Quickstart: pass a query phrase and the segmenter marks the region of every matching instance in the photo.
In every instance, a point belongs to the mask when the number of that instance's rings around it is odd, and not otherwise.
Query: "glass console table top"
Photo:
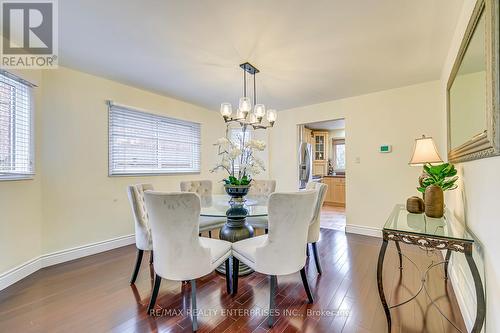
[[[449,218],[452,214],[446,209],[445,214],[442,218],[432,218],[428,217],[424,214],[415,214],[407,212],[405,205],[400,204],[395,206],[393,211],[383,227],[384,231],[389,231],[400,232],[422,236],[459,240],[473,243],[475,241],[468,232],[464,225],[455,220]]]
[[[233,203],[230,203],[230,197],[227,195],[213,195],[211,196],[201,197],[201,209],[200,216],[217,217],[226,217],[226,213]],[[247,195],[245,198],[246,200],[243,205],[247,209],[248,213],[247,217],[260,217],[267,216],[268,213],[267,208],[267,196],[251,196]]]

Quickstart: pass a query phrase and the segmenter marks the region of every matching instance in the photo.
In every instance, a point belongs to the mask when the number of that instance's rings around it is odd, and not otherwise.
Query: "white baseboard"
[[[0,290],[2,290],[22,279],[32,274],[42,268],[41,263],[40,256],[30,260],[6,272],[5,272],[0,275]]]
[[[474,287],[467,282],[465,287],[463,284],[468,281],[464,272],[460,265],[454,265],[454,261],[451,261],[449,267],[449,278],[453,287],[454,292],[462,315],[464,320],[467,331],[471,331],[474,323],[475,309],[475,294]]]
[[[42,268],[73,260],[95,254],[103,252],[135,243],[135,236],[132,234],[89,244],[51,253],[34,258],[4,273],[0,274],[0,291],[41,269]]]
[[[42,267],[46,267],[80,258],[91,255],[103,252],[135,243],[135,235],[127,235],[107,240],[84,245],[44,255],[40,257]]]
[[[345,229],[347,234],[348,233],[357,234],[368,236],[381,238],[382,236],[382,232],[380,228],[378,228],[366,226],[355,225],[347,224]]]

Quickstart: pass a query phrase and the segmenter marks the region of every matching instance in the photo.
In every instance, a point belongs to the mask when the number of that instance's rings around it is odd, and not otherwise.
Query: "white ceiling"
[[[345,119],[337,119],[339,120],[334,120],[318,122],[311,123],[305,124],[305,127],[310,128],[308,129],[325,130],[329,130],[345,129]]]
[[[59,0],[59,28],[60,64],[184,100],[216,110],[222,102],[227,101],[235,104],[242,92],[242,77],[238,64],[249,60],[262,71],[257,77],[258,100],[268,106],[283,109],[305,105],[438,79],[448,49],[463,0],[359,0],[355,1],[337,0],[256,0],[252,1],[234,0],[142,0]]]

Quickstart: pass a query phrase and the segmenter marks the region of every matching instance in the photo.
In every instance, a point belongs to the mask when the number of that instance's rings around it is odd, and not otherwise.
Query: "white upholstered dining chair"
[[[136,263],[134,269],[130,282],[130,284],[134,284],[138,274],[143,257],[144,251],[152,251],[152,238],[148,215],[144,201],[144,192],[148,190],[153,190],[153,186],[150,184],[139,184],[128,186],[127,190],[129,201],[131,206],[135,224],[135,234],[137,253]],[[152,263],[153,255],[151,252],[150,259],[150,264]]]
[[[198,327],[196,313],[196,279],[213,272],[222,263],[226,262],[226,282],[227,292],[230,293],[229,268],[229,259],[231,252],[231,243],[221,240],[199,237],[198,232],[199,228],[200,198],[196,193],[167,193],[148,191],[145,195],[145,202],[149,215],[153,239],[154,261],[155,281],[148,309],[148,314],[154,314],[154,308],[162,278],[170,280],[181,281],[191,280],[191,303],[192,327],[195,332]]]
[[[313,218],[309,226],[308,233],[308,238],[307,243],[312,245],[313,254],[318,274],[322,275],[322,270],[318,251],[317,247],[317,243],[320,238],[320,225],[321,209],[323,205],[327,191],[328,187],[326,184],[318,182],[309,182],[306,186],[306,190],[313,190],[318,191],[317,199],[315,205]]]
[[[196,193],[200,196],[202,200],[207,201],[211,200],[212,196],[212,181],[208,180],[200,180],[196,181],[180,181],[180,188],[182,192],[189,192]],[[212,235],[212,231],[223,227],[226,223],[226,219],[218,217],[212,217],[200,216],[199,221],[199,231],[200,233],[208,231],[210,239]]]
[[[277,283],[277,275],[287,275],[300,271],[302,280],[309,302],[313,303],[313,297],[308,284],[305,270],[306,256],[307,235],[309,224],[312,218],[318,191],[307,190],[293,193],[274,193],[270,195],[268,203],[269,234],[239,241],[232,244],[232,251],[233,259],[232,295],[237,293],[238,286],[239,260],[258,272],[270,276],[270,315],[268,319],[268,324],[271,328],[274,322],[275,294]]]
[[[268,197],[271,193],[275,192],[276,186],[276,180],[252,180],[248,195],[252,196],[263,197]],[[248,217],[246,220],[248,224],[255,228],[265,229],[266,233],[268,229],[268,217]]]

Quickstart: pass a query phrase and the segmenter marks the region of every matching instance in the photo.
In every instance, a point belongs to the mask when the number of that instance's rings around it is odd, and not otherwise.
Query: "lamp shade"
[[[257,123],[257,118],[255,114],[256,113],[250,113],[249,117],[248,118],[248,122],[249,124],[253,124]]]
[[[275,122],[277,117],[276,110],[272,109],[269,109],[267,112],[267,119],[268,121],[273,123]]]
[[[239,108],[242,112],[246,113],[252,110],[252,105],[251,101],[249,97],[241,97],[239,101]]]
[[[412,157],[409,163],[411,165],[423,165],[427,163],[442,163],[443,161],[439,155],[437,148],[432,137],[426,137],[423,134],[422,138],[415,139],[415,144]]]
[[[225,117],[229,117],[232,113],[232,107],[230,103],[222,103],[220,109],[220,111],[221,115]]]
[[[246,118],[246,116],[245,112],[244,112],[239,109],[237,109],[236,114],[236,119],[242,120]]]
[[[257,118],[262,118],[266,113],[265,106],[262,104],[256,104],[254,107],[254,112]]]

